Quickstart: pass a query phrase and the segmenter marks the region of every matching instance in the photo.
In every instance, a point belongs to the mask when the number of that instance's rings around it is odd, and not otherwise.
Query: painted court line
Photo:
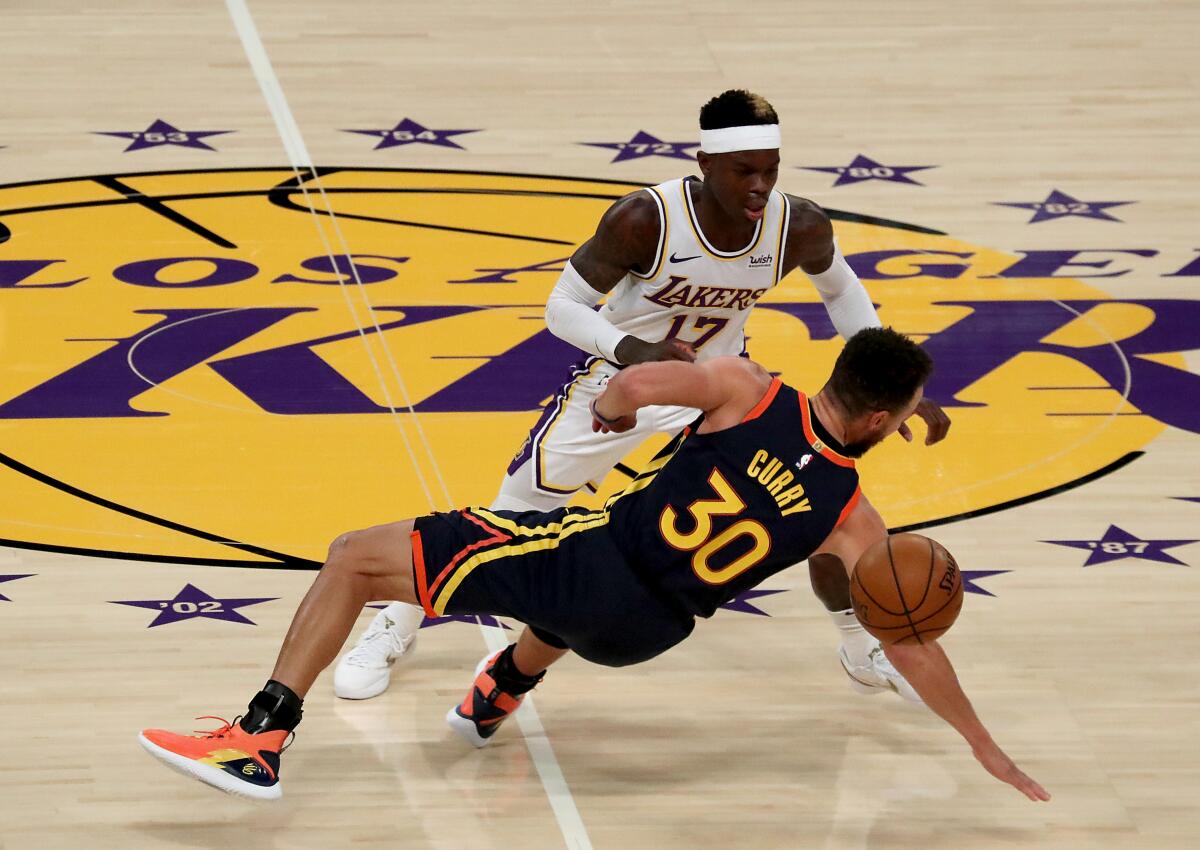
[[[314,206],[302,173],[306,172],[319,189],[321,184],[300,132],[244,0],[227,0],[227,6],[249,62],[271,113],[297,181],[297,186],[303,195],[316,227],[331,269],[338,270],[332,246]],[[339,276],[339,287],[358,332],[364,343],[368,357],[384,395],[385,403],[391,413],[422,489],[431,508],[437,506],[401,418],[392,399],[390,390],[343,277]],[[349,266],[360,294],[368,308],[368,317],[374,325],[402,391],[407,396],[405,386],[382,338],[382,330],[369,306],[355,265],[350,261]],[[407,406],[431,463],[439,479],[441,475],[424,434],[420,431],[419,420],[409,400]],[[330,220],[334,220],[333,210],[322,188],[321,192]],[[350,253],[339,228],[337,232],[346,256]]]
[[[299,184],[315,220],[332,269],[337,269],[332,249],[311,202],[301,174],[302,169],[307,171],[322,196],[337,237],[346,256],[350,252],[312,163],[300,132],[244,0],[227,0],[227,5],[247,56],[273,117]],[[542,782],[566,846],[572,850],[591,850],[592,845],[575,803],[531,698],[527,698],[516,718]],[[430,445],[421,430],[397,367],[379,329],[355,266],[350,262],[350,269],[379,336],[393,372],[400,386],[425,448],[449,506],[453,504]],[[347,302],[365,344],[392,413],[396,415],[383,375],[370,348],[365,332],[347,295]],[[480,629],[491,652],[501,650],[507,642],[503,635],[481,625]],[[433,496],[426,485],[407,437],[401,429],[405,444],[431,507],[436,507]]]

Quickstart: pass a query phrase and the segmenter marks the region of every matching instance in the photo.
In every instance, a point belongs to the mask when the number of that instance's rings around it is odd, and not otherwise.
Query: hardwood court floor
[[[1200,825],[1200,640],[1195,624],[1200,521],[1196,143],[1200,119],[1194,51],[1200,8],[1179,2],[818,4],[700,2],[412,4],[251,1],[249,7],[314,164],[331,205],[312,217],[225,4],[121,1],[97,5],[9,0],[0,27],[0,67],[7,82],[0,126],[0,490],[0,702],[6,765],[0,776],[0,848],[347,847],[370,843],[413,848],[1193,848]],[[644,666],[606,671],[566,658],[533,698],[543,732],[528,738],[512,723],[485,752],[468,751],[442,724],[487,644],[511,635],[497,624],[431,623],[388,694],[363,704],[335,700],[327,674],[317,682],[283,771],[285,799],[268,807],[227,798],[168,773],[141,753],[134,736],[146,725],[186,730],[195,714],[235,715],[262,681],[312,573],[299,568],[341,530],[461,502],[489,502],[507,462],[570,362],[536,332],[554,270],[624,191],[691,172],[698,106],[721,89],[744,86],[766,95],[781,113],[785,143],[779,188],[825,205],[884,319],[935,349],[954,430],[940,446],[888,444],[862,464],[864,486],[893,526],[921,525],[954,552],[976,588],[945,644],[981,716],[1007,751],[1055,795],[1037,807],[988,777],[942,722],[891,697],[856,698],[837,667],[835,637],[801,570],[782,574],[700,627],[688,643]],[[755,358],[812,390],[836,354],[810,285],[797,273],[762,301],[748,324]],[[326,253],[353,253],[376,280],[342,293]],[[407,392],[421,416],[385,411]],[[402,324],[360,339],[371,317]]]

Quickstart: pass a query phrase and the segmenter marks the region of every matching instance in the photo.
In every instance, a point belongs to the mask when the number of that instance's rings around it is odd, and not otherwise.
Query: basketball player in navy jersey
[[[745,357],[717,357],[701,363],[655,362],[622,370],[592,403],[593,426],[598,432],[628,433],[654,405],[682,405],[702,412],[626,489],[599,510],[559,508],[549,512],[515,512],[474,508],[430,515],[341,535],[332,543],[327,560],[293,619],[272,674],[240,720],[199,738],[146,729],[139,738],[149,753],[181,771],[228,792],[263,799],[279,798],[280,752],[302,716],[302,700],[321,670],[334,660],[363,606],[372,599],[390,598],[420,605],[429,616],[486,614],[512,617],[562,638],[566,648],[553,649],[527,631],[515,643],[485,660],[469,693],[447,718],[471,742],[482,747],[567,648],[598,665],[619,666],[645,662],[681,642],[722,604],[771,575],[815,553],[829,554],[852,566],[870,545],[886,537],[886,527],[861,495],[854,460],[900,426],[914,412],[932,364],[920,347],[888,328],[862,330],[846,344],[825,387],[810,400]],[[1037,801],[1050,796],[1000,749],[973,711],[942,648],[931,641],[915,646],[890,646],[884,651],[929,706],[962,734],[985,769]]]
[[[626,365],[665,360],[697,361],[745,352],[744,324],[754,304],[796,267],[808,275],[822,298],[832,323],[844,338],[880,324],[872,302],[838,248],[828,216],[813,202],[776,191],[781,140],[776,112],[764,98],[733,89],[711,100],[701,109],[699,166],[704,179],[682,178],[634,192],[614,204],[603,216],[594,236],[574,253],[548,300],[545,319],[551,332],[590,354],[554,396],[509,467],[492,510],[548,511],[563,505],[581,488],[594,486],[623,458],[654,432],[676,434],[698,414],[687,406],[667,405],[643,412],[636,426],[624,432],[592,433],[589,407],[611,377]],[[920,699],[852,614],[845,568],[834,556],[825,555],[809,560],[811,583],[843,637],[838,656],[854,690],[869,694],[894,691],[915,702]],[[396,602],[380,613],[335,669],[334,692],[347,699],[371,698],[388,687],[392,662],[410,653],[424,613],[414,606]],[[944,438],[950,421],[935,403],[923,399],[916,411],[928,423],[927,445]],[[560,636],[535,628],[534,635],[552,649],[565,646]],[[593,308],[607,294],[607,301],[599,311]]]

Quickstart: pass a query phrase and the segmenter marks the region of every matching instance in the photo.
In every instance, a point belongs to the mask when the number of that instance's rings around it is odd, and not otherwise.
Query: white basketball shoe
[[[880,644],[876,641],[862,663],[854,663],[844,645],[839,648],[839,659],[850,681],[851,688],[861,694],[874,695],[891,691],[897,693],[906,700],[924,706],[922,698],[888,659]]]
[[[334,674],[334,689],[336,696],[345,699],[367,699],[377,696],[388,688],[394,662],[412,656],[418,630],[424,618],[424,611],[416,606],[401,602],[395,602],[379,612],[351,650],[339,661]]]

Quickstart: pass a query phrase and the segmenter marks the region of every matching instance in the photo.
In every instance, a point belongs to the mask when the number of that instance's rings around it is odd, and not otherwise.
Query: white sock
[[[831,619],[841,634],[842,643],[851,662],[858,665],[866,665],[869,659],[869,654],[875,643],[875,639],[864,629],[854,613],[853,608],[844,610],[828,612]]]
[[[404,602],[394,601],[385,609],[389,617],[397,624],[400,633],[405,635],[414,634],[420,627],[425,618],[424,610],[420,607]]]

